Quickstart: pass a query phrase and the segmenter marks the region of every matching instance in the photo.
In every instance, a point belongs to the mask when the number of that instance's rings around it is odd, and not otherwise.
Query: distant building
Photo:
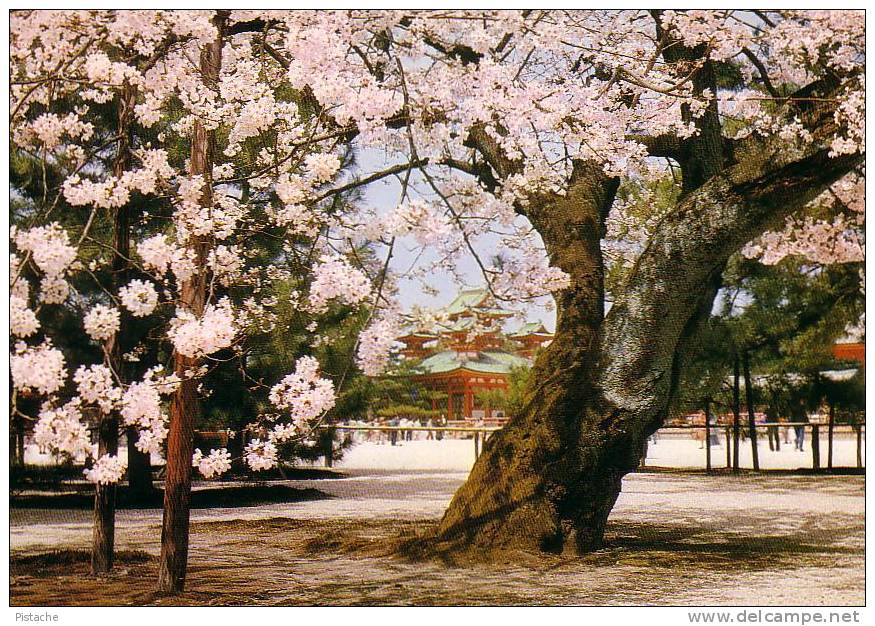
[[[850,342],[848,343],[837,343],[833,345],[833,355],[837,360],[844,361],[856,361],[865,366],[865,343],[857,342]]]
[[[541,323],[528,323],[509,335],[505,333],[501,325],[513,314],[500,308],[486,289],[463,290],[437,317],[446,321],[429,328],[411,326],[397,340],[405,345],[401,352],[407,359],[418,360],[412,380],[427,388],[442,391],[447,394],[446,416],[447,420],[472,420],[481,419],[499,422],[506,420],[504,407],[481,402],[476,395],[483,390],[507,391],[508,376],[513,368],[531,366],[531,357],[538,348],[549,344],[553,337]],[[442,409],[435,404],[434,409]]]

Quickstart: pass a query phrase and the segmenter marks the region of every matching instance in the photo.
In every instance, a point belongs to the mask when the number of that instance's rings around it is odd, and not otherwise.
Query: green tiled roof
[[[470,308],[475,307],[483,303],[488,294],[487,289],[480,289],[464,290],[460,292],[452,302],[446,307],[446,312],[451,315],[461,313]]]
[[[530,322],[525,324],[519,329],[510,335],[512,337],[520,337],[532,334],[549,334],[541,322]]]
[[[532,363],[527,359],[510,353],[497,351],[488,351],[478,352],[474,358],[468,357],[466,353],[461,353],[450,350],[435,354],[422,361],[416,368],[421,374],[434,374],[445,373],[461,369],[478,372],[508,374],[513,367],[529,367]]]
[[[399,337],[416,337],[434,339],[438,338],[438,335],[430,331],[414,326],[406,326],[401,329]]]

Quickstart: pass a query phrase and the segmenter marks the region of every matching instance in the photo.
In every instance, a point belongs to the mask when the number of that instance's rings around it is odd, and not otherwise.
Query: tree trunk
[[[835,407],[831,402],[829,405],[828,439],[828,468],[833,469],[833,449],[834,437],[835,415]]]
[[[91,572],[95,575],[104,574],[112,570],[114,559],[115,509],[117,487],[115,483],[96,484],[93,514],[93,530],[91,564]],[[99,423],[98,456],[106,454],[113,455],[118,454],[118,434],[119,424],[117,418],[105,417]]]
[[[190,502],[194,426],[199,412],[198,380],[187,376],[186,372],[195,370],[201,360],[173,352],[174,371],[182,380],[172,398],[170,409],[170,424],[168,437],[161,552],[159,564],[158,590],[164,592],[181,592],[184,588],[188,559]],[[196,119],[193,128],[190,161],[190,175],[203,177],[204,184],[200,201],[201,206],[210,206],[212,202],[212,175],[215,147],[215,132],[206,129],[201,120]],[[206,265],[208,242],[203,239],[190,240],[196,253],[198,272],[182,284],[180,291],[180,305],[198,317],[204,313],[209,277]],[[229,11],[217,11],[212,23],[217,27],[217,39],[201,49],[200,65],[203,81],[214,87],[218,81],[221,65],[224,27],[229,15]]]
[[[144,501],[155,489],[153,482],[151,459],[149,453],[144,453],[135,447],[140,433],[136,427],[130,426],[126,428],[128,459],[127,475],[128,479],[128,493],[133,500]]]
[[[93,515],[94,522],[91,567],[92,574],[101,574],[111,571],[113,563],[116,485],[96,485]],[[126,204],[115,209],[113,217],[113,250],[111,282],[113,293],[126,284],[129,271],[130,245],[130,207]],[[119,96],[118,111],[118,144],[113,166],[113,175],[119,179],[129,167],[131,155],[131,128],[136,100],[136,88],[126,83]],[[102,416],[98,429],[98,445],[99,455],[118,455],[119,418],[117,414]],[[107,340],[104,345],[105,357],[110,367],[121,380],[125,381],[122,338],[117,334]],[[125,329],[128,315],[122,311],[121,329]]]
[[[733,420],[733,471],[737,472],[739,468],[740,436],[740,409],[739,366],[738,357],[736,356],[733,361],[733,396],[732,400]]]
[[[185,380],[179,386],[172,399],[170,410],[171,421],[167,444],[167,458],[165,476],[163,520],[161,538],[161,550],[159,566],[158,591],[179,592],[184,589],[188,558],[191,484],[194,424],[199,408],[196,380]],[[196,367],[197,361],[176,354],[175,362],[178,375],[189,367]]]
[[[749,428],[752,448],[753,469],[759,471],[760,468],[759,463],[757,433],[753,397],[753,393],[750,370],[749,355],[746,350],[743,355],[744,379]]]
[[[448,547],[561,551],[565,549],[589,550],[601,544],[605,523],[620,491],[622,475],[637,468],[645,439],[640,432],[631,438],[603,427],[611,420],[610,408],[593,403],[596,394],[593,378],[603,316],[603,264],[599,245],[604,219],[618,185],[609,179],[595,163],[576,163],[567,195],[529,208],[528,216],[543,235],[551,263],[569,273],[572,285],[557,295],[557,328],[554,342],[541,352],[534,367],[522,410],[501,430],[487,440],[467,482],[458,490],[438,529],[438,542]]]
[[[711,465],[711,419],[710,405],[711,403],[710,399],[706,399],[704,408],[705,416],[705,426],[706,448],[706,472],[710,472],[712,468]]]
[[[664,219],[639,258],[607,316],[601,319],[601,262],[597,216],[609,206],[611,181],[575,168],[578,178],[563,198],[529,208],[526,213],[544,240],[552,264],[570,273],[572,286],[555,294],[557,305],[557,330],[553,343],[541,353],[534,367],[524,409],[487,442],[466,483],[456,493],[437,530],[432,548],[456,552],[509,549],[587,552],[601,545],[608,515],[620,492],[622,477],[637,467],[646,437],[661,425],[676,390],[680,354],[702,315],[710,309],[719,275],[729,256],[766,229],[776,225],[861,161],[861,156],[828,158],[826,148],[791,163],[769,145],[687,194]]]

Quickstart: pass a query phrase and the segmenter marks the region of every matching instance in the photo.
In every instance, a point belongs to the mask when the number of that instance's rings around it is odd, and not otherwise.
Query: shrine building
[[[426,388],[446,392],[445,418],[451,421],[467,421],[486,420],[500,424],[507,420],[503,406],[493,406],[477,397],[479,392],[485,390],[507,391],[508,377],[512,369],[531,366],[534,353],[539,348],[548,344],[554,336],[540,323],[528,323],[508,335],[502,328],[512,313],[497,306],[495,300],[486,289],[463,290],[437,317],[443,321],[428,328],[411,325],[397,340],[405,345],[400,354],[416,363],[412,380]],[[433,400],[433,409],[443,409]]]

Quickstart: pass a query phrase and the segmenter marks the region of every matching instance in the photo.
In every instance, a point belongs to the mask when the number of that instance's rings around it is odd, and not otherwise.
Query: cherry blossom
[[[255,471],[270,469],[277,465],[277,450],[275,445],[269,441],[262,441],[258,439],[253,439],[246,446],[244,452],[244,458],[248,466]]]
[[[13,234],[14,241],[20,250],[30,252],[34,263],[47,277],[58,278],[64,274],[76,258],[77,250],[70,243],[69,234],[56,221],[44,226],[40,226]]]
[[[310,287],[309,304],[311,310],[316,313],[323,312],[327,309],[329,301],[336,300],[351,305],[356,305],[364,301],[371,294],[371,284],[366,275],[340,256],[323,255],[313,269],[314,278]]]
[[[43,406],[39,414],[37,423],[34,427],[34,441],[40,446],[61,452],[73,457],[90,454],[91,446],[89,434],[83,419],[78,399],[75,398],[62,406],[54,408],[47,404]]]
[[[155,309],[158,303],[158,295],[153,284],[150,282],[137,279],[131,281],[128,285],[119,290],[119,297],[123,306],[133,315],[137,317],[144,317],[150,315]]]
[[[93,483],[104,484],[109,484],[116,483],[124,477],[127,467],[127,460],[116,455],[103,455],[95,461],[91,469],[85,469],[84,473],[87,480]]]
[[[59,391],[64,384],[67,374],[64,355],[61,351],[53,347],[50,341],[46,341],[35,347],[29,347],[22,343],[17,343],[14,352],[10,357],[10,364],[13,386],[17,389],[23,391],[35,391],[45,395],[49,395]]]
[[[142,259],[145,268],[156,272],[160,275],[164,275],[167,271],[176,250],[174,246],[168,242],[167,236],[163,234],[158,234],[141,241],[137,246],[137,251]]]
[[[356,357],[357,364],[365,375],[376,376],[382,373],[388,364],[392,349],[396,344],[396,339],[399,335],[400,325],[397,319],[389,315],[373,322],[360,334]]]
[[[120,313],[117,309],[100,304],[96,304],[85,316],[83,322],[86,333],[93,339],[97,341],[103,341],[113,337],[120,327]]]
[[[10,233],[10,330],[15,339],[30,341],[48,325],[44,311],[60,305],[83,315],[83,335],[100,342],[127,332],[118,308],[85,299],[72,288],[113,271],[93,223],[62,226],[50,196],[93,216],[127,206],[140,194],[162,209],[136,216],[132,280],[117,291],[118,303],[186,358],[201,359],[274,328],[274,284],[296,281],[289,299],[306,328],[315,329],[332,304],[372,308],[370,322],[358,337],[355,361],[365,375],[376,376],[388,365],[399,326],[393,300],[396,281],[393,252],[402,245],[417,259],[408,276],[427,284],[437,271],[457,277],[460,264],[476,260],[491,291],[513,304],[568,288],[570,276],[550,263],[533,218],[543,198],[566,198],[580,162],[594,162],[602,172],[644,185],[673,182],[664,158],[651,156],[647,138],[696,136],[696,123],[713,105],[736,142],[762,137],[780,138],[786,151],[801,150],[816,140],[799,115],[781,104],[792,89],[826,76],[840,81],[833,131],[821,139],[835,157],[865,150],[864,17],[856,11],[767,11],[768,20],[731,10],[664,11],[661,26],[685,45],[701,46],[705,58],[737,68],[741,84],[697,91],[684,68],[661,62],[655,24],[642,10],[530,11],[236,11],[228,19],[240,29],[224,33],[218,82],[208,82],[194,61],[216,36],[215,11],[15,11],[10,14],[10,120],[13,149],[52,166],[60,181]],[[207,375],[198,365],[166,376],[153,368],[142,379],[118,381],[107,365],[75,364],[76,403],[56,408],[68,377],[64,356],[47,338],[35,346],[19,340],[9,356],[15,391],[51,397],[40,426],[45,445],[77,450],[82,402],[106,413],[119,407],[124,424],[140,428],[138,449],[159,453],[168,432],[161,397],[175,391],[182,381]],[[865,224],[862,170],[836,183],[807,209],[745,247],[745,254],[773,264],[792,254],[820,263],[862,261]],[[289,422],[272,415],[265,440],[247,445],[246,462],[255,470],[274,466],[279,444],[330,411],[340,390],[320,374],[315,358],[301,357],[294,372],[271,382],[270,400]],[[647,191],[611,206],[602,251],[612,261],[632,266],[660,222]],[[96,111],[116,106],[134,89],[131,152],[120,170],[107,167],[106,157],[117,147],[96,129]],[[212,168],[199,174],[178,156],[179,146],[191,144],[196,130],[218,132]],[[344,197],[347,191],[393,179],[400,181],[399,197],[379,207]],[[97,483],[117,479],[124,470],[116,457],[102,457],[91,472]],[[192,460],[205,477],[224,472],[226,450]],[[209,286],[197,307],[183,301],[184,287],[196,276]],[[279,252],[266,263],[256,263],[260,236],[276,241]],[[177,307],[169,325],[158,319],[158,301]],[[246,32],[248,20],[264,20],[256,32]],[[118,286],[96,285],[113,298]],[[362,248],[377,261],[358,258]]]
[[[37,332],[40,326],[39,320],[34,312],[28,307],[25,299],[13,293],[10,297],[9,305],[10,325],[10,331],[12,335],[21,338],[27,337]]]
[[[84,402],[98,405],[102,413],[108,414],[116,407],[121,399],[122,392],[114,383],[112,372],[109,367],[100,364],[89,366],[81,365],[74,374],[73,379],[76,384],[79,395]]]
[[[314,357],[302,357],[297,360],[294,372],[285,377],[271,389],[269,396],[270,401],[280,410],[287,411],[295,425],[299,428],[303,428],[309,420],[313,420],[321,416],[334,406],[336,399],[333,381],[318,376],[319,362]]]
[[[178,310],[169,330],[168,335],[176,349],[182,354],[193,357],[211,354],[221,349],[231,346],[238,332],[234,312],[229,300],[223,299],[214,305],[208,305],[202,316],[198,318],[188,311]]]
[[[192,462],[192,466],[197,468],[200,473],[207,479],[220,475],[231,469],[231,457],[227,449],[214,449],[210,451],[209,455],[204,456],[200,449],[196,448],[193,455]]]

